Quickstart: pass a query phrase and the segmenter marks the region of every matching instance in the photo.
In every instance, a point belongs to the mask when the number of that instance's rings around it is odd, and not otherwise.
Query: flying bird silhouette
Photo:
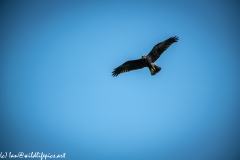
[[[160,42],[161,43],[156,44],[147,56],[143,55],[141,58],[141,59],[134,60],[130,60],[124,63],[118,67],[113,70],[112,75],[113,77],[117,76],[122,73],[127,72],[134,70],[141,69],[145,67],[148,67],[151,73],[151,75],[155,75],[157,73],[161,70],[161,67],[159,67],[156,65],[154,63],[167,48],[173,43],[178,41],[178,37],[174,36],[169,38],[164,41]]]

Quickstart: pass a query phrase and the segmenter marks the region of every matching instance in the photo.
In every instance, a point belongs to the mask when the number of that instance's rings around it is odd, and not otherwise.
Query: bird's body
[[[148,67],[151,73],[151,75],[155,75],[157,73],[162,69],[154,64],[154,63],[167,48],[173,43],[178,41],[178,37],[174,36],[176,37],[171,37],[166,40],[155,45],[151,51],[147,56],[142,56],[142,58],[141,59],[133,60],[128,61],[119,66],[120,67],[115,68],[113,72],[112,71],[112,76],[117,76],[121,73],[128,72],[132,70],[135,70],[140,69],[146,67]]]
[[[146,56],[142,56],[142,58],[145,64],[149,69],[151,73],[151,75],[155,75],[157,73],[161,70],[161,68],[155,65],[152,61],[150,57]]]

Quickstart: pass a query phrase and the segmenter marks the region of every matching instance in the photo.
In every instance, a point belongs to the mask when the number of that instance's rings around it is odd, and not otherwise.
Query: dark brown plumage
[[[155,75],[157,73],[161,70],[161,68],[155,65],[154,64],[154,63],[167,48],[173,43],[178,41],[178,37],[174,36],[176,37],[171,37],[166,40],[155,45],[148,55],[146,56],[142,56],[142,58],[141,59],[133,60],[128,61],[119,66],[120,67],[115,68],[113,72],[112,71],[112,76],[117,76],[122,73],[127,72],[134,70],[141,69],[145,67],[148,67],[151,73],[151,75]]]

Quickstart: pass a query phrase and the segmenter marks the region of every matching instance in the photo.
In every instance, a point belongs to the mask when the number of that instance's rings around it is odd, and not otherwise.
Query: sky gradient
[[[240,22],[239,11],[240,3],[236,1],[113,1],[25,1],[8,1],[0,0],[0,104],[1,108],[0,117],[1,123],[0,136],[0,152],[26,153],[37,152],[56,154],[66,153],[66,159],[103,160],[160,160],[218,160],[227,159],[236,160],[240,158],[240,70],[240,39]],[[121,74],[117,77],[111,77],[111,71],[126,61],[137,59],[149,53],[153,46],[172,36],[179,36],[179,41],[170,46],[155,63],[163,69],[153,77],[147,68],[127,73]]]

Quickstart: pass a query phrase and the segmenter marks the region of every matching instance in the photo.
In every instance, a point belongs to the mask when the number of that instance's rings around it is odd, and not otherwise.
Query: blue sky
[[[107,1],[2,1],[0,3],[0,105],[1,135],[0,152],[26,153],[37,152],[56,154],[66,153],[66,159],[112,160],[117,159],[140,159],[190,160],[239,159],[240,147],[240,120],[239,116],[240,108],[240,79],[239,30],[240,26],[239,11],[240,2],[234,1]],[[179,42],[173,44],[156,62],[162,69],[157,75],[151,76],[148,68],[123,74],[116,77],[111,76],[112,70],[128,60],[137,59],[149,53],[153,46],[172,36],[179,36]]]

